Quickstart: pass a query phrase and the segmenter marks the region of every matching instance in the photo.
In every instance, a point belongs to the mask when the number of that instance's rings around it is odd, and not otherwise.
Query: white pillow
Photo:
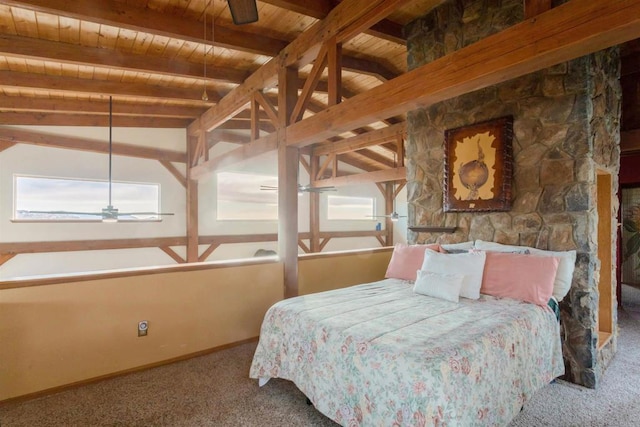
[[[441,244],[441,248],[447,251],[458,250],[469,250],[474,248],[474,243],[473,241],[469,241],[467,242],[448,244]]]
[[[460,292],[460,296],[472,299],[478,299],[480,295],[480,291],[486,257],[486,253],[482,251],[452,254],[443,254],[427,249],[425,253],[423,264],[421,270],[434,273],[447,274],[455,273],[464,275]]]
[[[464,279],[464,275],[452,273],[450,274],[443,274],[418,270],[415,284],[413,290],[417,293],[458,303],[460,290]]]
[[[521,246],[505,245],[494,242],[487,242],[480,240],[476,240],[476,249],[501,252],[515,252],[524,250],[528,250],[530,254],[538,256],[551,256],[559,258],[559,263],[554,282],[553,295],[560,302],[569,291],[571,287],[577,254],[575,250],[563,251],[550,251],[529,247]]]

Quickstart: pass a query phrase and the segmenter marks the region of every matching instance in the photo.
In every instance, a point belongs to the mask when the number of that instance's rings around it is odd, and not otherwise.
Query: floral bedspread
[[[323,414],[344,426],[457,426],[506,425],[516,416],[526,401],[539,389],[564,372],[559,327],[552,310],[527,303],[484,296],[475,301],[462,298],[458,304],[413,293],[411,282],[388,279],[383,281],[284,300],[272,306],[266,314],[250,372],[250,378],[283,378],[293,381]]]

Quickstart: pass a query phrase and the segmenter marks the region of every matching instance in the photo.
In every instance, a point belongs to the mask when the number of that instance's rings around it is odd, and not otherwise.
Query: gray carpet
[[[96,383],[28,401],[0,405],[0,427],[25,426],[312,426],[335,426],[335,424],[306,404],[306,399],[292,383],[282,380],[273,380],[261,389],[247,377],[255,342],[205,356]],[[560,381],[550,385],[539,392],[527,403],[523,412],[511,423],[511,427],[534,426],[640,426],[640,290],[623,286],[623,310],[619,312],[620,339],[618,353],[608,369],[598,390],[590,390]]]

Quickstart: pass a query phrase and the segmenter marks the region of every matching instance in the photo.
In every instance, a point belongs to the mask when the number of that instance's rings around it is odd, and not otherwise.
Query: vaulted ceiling
[[[103,126],[107,125],[108,95],[114,98],[114,126],[163,127],[185,127],[320,19],[325,18],[337,3],[333,0],[258,0],[259,21],[241,26],[233,25],[226,0],[85,0],[72,2],[64,0],[5,0],[0,5],[0,124]],[[426,13],[441,1],[434,0],[406,1],[370,29],[344,43],[342,61],[342,96],[347,97],[367,90],[406,71],[406,47],[402,32],[403,25]],[[322,77],[312,97],[311,108],[321,108],[326,101],[327,81]],[[246,129],[248,117],[247,113],[226,124],[225,129]],[[301,80],[312,69],[310,65],[300,71]],[[206,87],[208,101],[201,99]]]

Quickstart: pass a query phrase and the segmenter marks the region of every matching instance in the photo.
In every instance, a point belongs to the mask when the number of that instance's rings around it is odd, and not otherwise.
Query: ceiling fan
[[[25,211],[28,213],[42,214],[75,215],[81,215],[100,216],[105,223],[114,223],[118,221],[119,216],[150,216],[175,215],[172,213],[148,212],[119,212],[119,210],[112,205],[112,157],[113,151],[112,144],[112,98],[110,95],[109,100],[109,149],[108,154],[109,158],[108,177],[108,205],[99,212],[61,211],[63,210],[53,211]]]
[[[408,216],[401,215],[403,216],[399,215],[395,210],[389,215],[377,215],[369,216],[367,217],[375,218],[382,217],[391,219],[391,221],[395,222],[399,220],[399,218],[405,218]]]
[[[232,16],[233,23],[236,25],[241,25],[251,23],[258,21],[258,14],[256,0],[227,0],[228,5]]]
[[[298,185],[298,193],[311,192],[318,193],[328,191],[337,191],[336,187],[331,186],[319,187],[313,187],[301,185]],[[266,190],[277,191],[279,187],[275,186],[261,185],[259,190]]]

